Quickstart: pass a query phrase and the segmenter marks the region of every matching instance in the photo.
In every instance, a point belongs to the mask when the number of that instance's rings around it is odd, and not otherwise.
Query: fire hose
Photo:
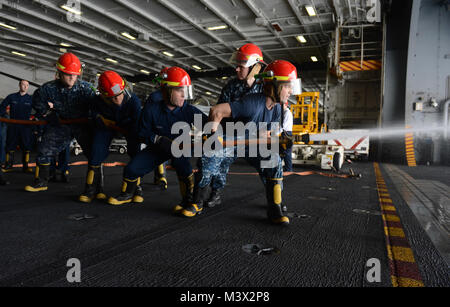
[[[1,118],[0,116],[0,122],[8,123],[11,124],[32,125],[45,125],[49,124],[49,122],[45,120],[23,120],[13,119]],[[61,119],[57,122],[62,125],[71,124],[84,124],[89,122],[90,120],[87,118],[78,118],[76,119]],[[107,127],[111,129],[122,133],[126,135],[127,131],[115,125],[107,124],[109,125],[104,125]]]
[[[260,138],[256,139],[234,140],[229,141],[225,140],[221,142],[223,147],[232,147],[242,145],[248,146],[251,145],[267,144],[271,144],[272,142],[271,138]],[[50,123],[44,120],[22,120],[2,118],[0,116],[0,122],[8,123],[12,124],[33,125],[45,125]],[[321,172],[313,171],[303,172],[302,173],[290,172],[285,175],[290,175],[292,174],[304,176],[305,175],[317,174],[322,176],[347,178],[352,177],[357,177],[353,174],[348,175],[346,174],[330,174]],[[74,119],[58,120],[59,124],[84,124],[89,122],[89,118],[77,118],[79,119]],[[127,131],[115,125],[107,124],[106,126],[111,129],[125,134],[127,133]],[[300,136],[302,141],[307,142],[309,135]],[[123,166],[123,163],[116,163],[107,166]],[[77,162],[72,165],[81,164],[86,164],[83,162]],[[283,141],[279,142],[276,142],[276,144],[283,144]]]

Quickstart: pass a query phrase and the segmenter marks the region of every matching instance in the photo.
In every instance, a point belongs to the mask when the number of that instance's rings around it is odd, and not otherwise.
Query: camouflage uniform
[[[66,88],[59,80],[54,80],[46,83],[37,91],[33,94],[33,107],[36,111],[36,117],[41,118],[50,110],[48,102],[54,103],[53,109],[58,115],[60,119],[75,119],[88,117],[89,113],[89,102],[95,95],[95,90],[91,84],[87,82],[78,80],[71,89]],[[71,124],[67,125],[49,124],[45,126],[41,141],[38,145],[38,149],[37,164],[46,164],[51,163],[52,159],[70,144],[72,138],[76,138],[78,142],[81,146],[85,155],[89,158],[91,133],[84,124]]]

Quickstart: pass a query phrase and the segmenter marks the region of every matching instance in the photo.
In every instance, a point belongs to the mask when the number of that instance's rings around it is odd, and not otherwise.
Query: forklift
[[[339,171],[343,165],[344,159],[344,147],[337,145],[328,145],[327,142],[315,142],[313,141],[305,142],[302,136],[328,132],[326,124],[322,124],[319,129],[319,92],[304,92],[297,96],[297,104],[293,104],[289,107],[293,115],[293,128],[294,144],[292,150],[292,163],[299,165],[313,165],[325,170],[334,170]]]

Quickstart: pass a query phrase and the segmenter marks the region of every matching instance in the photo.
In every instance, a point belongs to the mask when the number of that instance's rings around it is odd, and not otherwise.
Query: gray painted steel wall
[[[384,54],[383,97],[380,127],[385,129],[396,125],[404,126],[405,121],[404,117],[405,107],[405,85],[407,70],[406,72],[408,49],[410,17],[412,1],[399,1],[397,0],[392,3],[390,10],[385,17],[386,26]],[[384,138],[380,140],[377,159],[388,162],[404,163],[406,161],[405,156],[405,146],[402,138]]]
[[[442,107],[445,101],[450,98],[448,82],[450,75],[450,11],[447,6],[442,5],[443,1],[437,0],[414,0],[412,8],[408,52],[405,98],[405,124],[415,127],[435,127],[443,125],[443,111]],[[449,144],[443,140],[442,133],[422,133],[416,135],[416,159],[420,162],[431,161],[435,163],[444,162],[449,155],[448,148],[443,148]],[[423,109],[419,111],[413,111],[414,103],[422,103]],[[434,97],[439,107],[433,107],[430,102]]]
[[[327,107],[328,113],[328,127],[332,129],[347,129],[370,128],[376,128],[379,114],[380,89],[381,85],[379,71],[367,71],[365,72],[347,72],[345,83],[341,85],[331,82],[329,91],[330,95]]]
[[[408,125],[416,128],[441,126],[443,122],[443,112],[442,105],[450,96],[448,83],[450,79],[450,12],[441,0],[414,0],[410,1],[392,1],[391,12],[387,17],[386,33],[385,62],[382,120],[381,126],[385,128],[394,125]],[[415,134],[415,153],[417,162],[421,164],[450,162],[449,154],[450,150],[449,144],[442,139],[442,134],[436,133],[424,132]],[[381,142],[382,161],[405,162],[405,146],[402,138],[396,139],[386,139]],[[437,108],[430,105],[433,97],[439,105]],[[422,110],[415,110],[415,103],[422,103]]]
[[[53,80],[55,75],[54,71],[49,70],[37,69],[35,72],[30,66],[8,61],[9,62],[0,62],[0,71],[1,71],[14,76],[32,81],[36,83],[41,84],[48,81]],[[18,81],[0,74],[0,100],[4,99],[8,95],[15,92],[19,92]],[[36,87],[30,85],[28,93],[31,95],[34,91]]]

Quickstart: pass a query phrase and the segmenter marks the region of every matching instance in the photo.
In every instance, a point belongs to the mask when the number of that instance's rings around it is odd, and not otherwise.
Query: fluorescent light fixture
[[[306,43],[306,40],[304,36],[302,35],[298,35],[300,36],[296,36],[296,39],[301,43]]]
[[[22,56],[22,57],[26,57],[26,54],[15,51],[10,52],[15,55]]]
[[[148,75],[150,74],[150,72],[146,70],[143,69],[139,71],[141,72]]]
[[[314,62],[317,62],[318,61],[317,57],[313,56],[311,56],[311,60]]]
[[[61,41],[60,46],[67,47],[72,47],[72,45],[62,42]]]
[[[208,91],[205,93],[208,95],[212,95],[212,93]]]
[[[65,5],[61,5],[60,7],[65,10],[77,15],[81,15],[81,12],[77,10],[72,7]]]
[[[11,26],[7,24],[0,22],[0,26],[4,27],[9,29],[16,30],[17,28],[13,26]]]
[[[167,56],[172,57],[175,55],[169,52],[165,51],[163,52],[162,53]]]
[[[309,16],[316,16],[316,13],[314,9],[311,5],[306,5],[305,8]]]
[[[211,31],[225,29],[229,26],[226,25],[222,25],[218,26],[208,27],[207,29]]]
[[[196,65],[192,65],[192,67],[198,70],[201,70],[202,68]]]
[[[227,78],[229,77],[225,76],[221,78],[224,80],[229,79]]]
[[[119,62],[115,60],[110,58],[106,58],[105,60],[112,63],[116,64]]]
[[[62,53],[66,53],[67,51],[68,50],[64,48],[60,48],[59,51]]]
[[[131,35],[127,32],[121,32],[121,35],[131,40],[136,40],[136,37],[135,37]]]
[[[102,74],[98,73],[96,75],[97,77],[101,77],[99,76]]]

